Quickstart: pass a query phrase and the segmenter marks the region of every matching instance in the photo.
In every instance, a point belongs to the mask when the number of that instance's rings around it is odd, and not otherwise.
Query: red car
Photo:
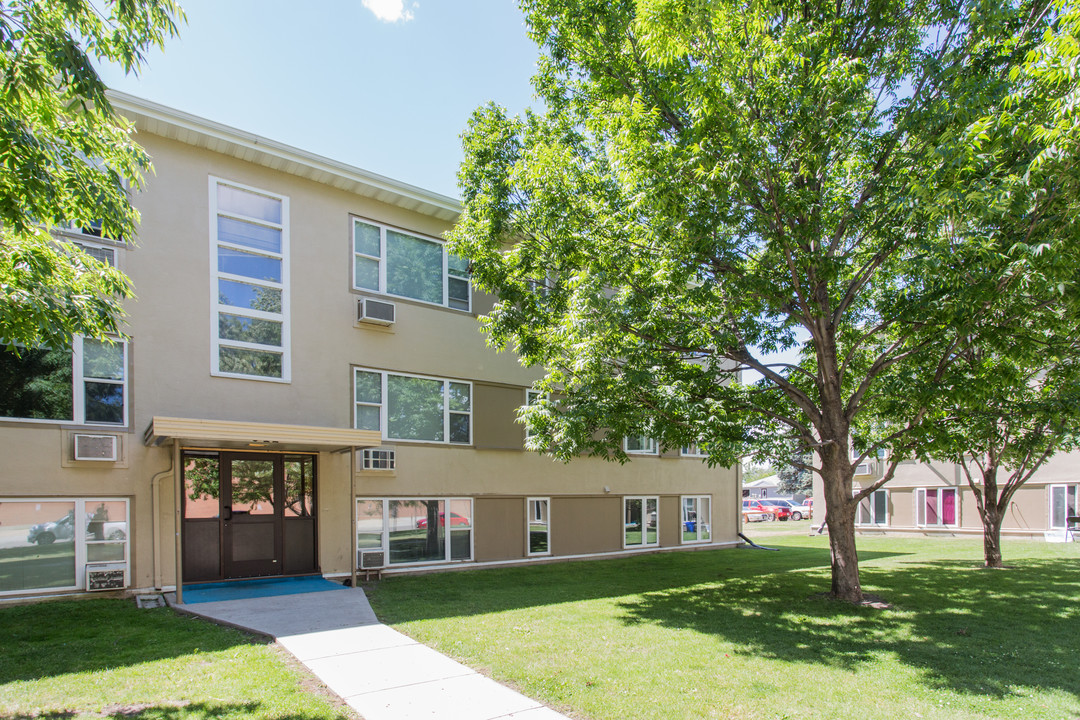
[[[451,513],[451,526],[469,526],[470,524],[468,519],[455,513]],[[427,518],[421,518],[416,521],[416,528],[427,528]],[[443,528],[445,525],[445,513],[439,513],[439,523]]]
[[[749,510],[769,513],[771,520],[789,520],[792,514],[790,508],[782,504],[771,504],[768,499],[752,499],[743,501],[743,510]]]

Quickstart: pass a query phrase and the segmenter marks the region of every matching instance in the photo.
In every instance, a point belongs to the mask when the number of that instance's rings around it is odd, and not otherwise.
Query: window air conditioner
[[[118,438],[114,435],[93,435],[76,433],[74,437],[74,459],[78,461],[102,461],[115,462],[118,458]]]
[[[359,565],[361,570],[371,570],[380,569],[385,566],[385,552],[381,550],[376,551],[361,551],[360,556],[360,561]]]
[[[857,465],[854,474],[856,476],[866,476],[872,474],[871,464],[869,462],[865,462]]]
[[[395,322],[396,308],[394,303],[370,298],[358,298],[357,321],[360,322],[383,325],[390,325]]]
[[[86,591],[103,591],[124,589],[128,586],[127,571],[127,563],[87,563],[86,568]]]

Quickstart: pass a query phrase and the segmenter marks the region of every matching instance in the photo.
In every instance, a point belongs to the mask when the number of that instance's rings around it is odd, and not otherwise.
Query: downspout
[[[174,522],[175,564],[175,584],[176,600],[178,604],[183,604],[182,591],[182,525],[181,520],[183,493],[183,488],[180,475],[180,439],[174,439],[172,452],[173,460],[175,493]]]
[[[155,591],[161,591],[163,586],[161,566],[161,543],[160,534],[162,529],[160,519],[160,482],[164,476],[173,474],[174,470],[173,462],[175,457],[170,452],[170,464],[169,468],[154,475],[151,482],[152,488],[152,536],[153,558],[153,578]]]
[[[350,587],[355,588],[357,584],[357,566],[358,562],[357,551],[357,532],[355,479],[356,457],[356,448],[352,447],[349,455],[350,461],[349,473],[350,477],[350,495],[349,499],[350,507],[350,533],[349,552],[351,571]]]

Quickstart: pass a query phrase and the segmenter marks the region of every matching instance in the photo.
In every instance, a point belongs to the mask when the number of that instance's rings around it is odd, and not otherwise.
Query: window
[[[950,526],[958,524],[957,490],[954,488],[924,489],[919,488],[916,492],[916,514],[918,526]]]
[[[471,282],[467,260],[449,254],[441,241],[406,232],[375,223],[353,218],[353,285],[355,289],[411,299],[469,312],[471,305]]]
[[[127,421],[127,344],[119,341],[111,343],[76,337],[71,350],[31,349],[0,345],[0,417],[24,420],[59,421],[80,424],[126,425]]]
[[[691,496],[682,498],[682,543],[706,542],[711,540],[711,496]]]
[[[362,551],[384,550],[389,565],[403,565],[472,560],[472,500],[467,498],[438,498],[434,499],[356,499],[357,555]]]
[[[1077,509],[1078,505],[1078,485],[1062,485],[1049,485],[1050,501],[1050,529],[1067,529],[1068,517],[1074,517],[1078,515]]]
[[[0,564],[5,568],[0,574],[0,594],[29,591],[85,589],[86,569],[95,567],[94,563],[127,564],[129,557],[128,534],[128,503],[125,499],[105,498],[46,498],[42,499],[0,499],[0,521],[6,530],[3,546],[0,550]]]
[[[857,510],[856,523],[862,525],[887,525],[887,490],[880,489],[875,491],[869,496],[861,501]]]
[[[645,436],[634,436],[626,438],[624,442],[625,452],[628,454],[647,454],[654,455],[658,454],[658,446],[655,439]]]
[[[658,497],[624,497],[624,547],[628,548],[658,545]]]
[[[396,465],[395,450],[379,449],[364,449],[362,452],[362,468],[365,470],[394,470]]]
[[[682,446],[681,451],[681,455],[685,457],[694,457],[703,458],[708,457],[708,453],[704,450],[696,442],[691,444]]]
[[[288,198],[210,178],[212,286],[211,315],[212,375],[287,382],[290,378],[289,276],[289,213]]]
[[[462,444],[471,444],[471,383],[419,376],[355,369],[354,384],[355,424],[357,429],[381,431],[385,439]]]
[[[550,502],[548,498],[528,498],[526,502],[527,518],[526,522],[527,542],[527,555],[547,555],[551,554],[549,539],[550,526],[549,513]]]

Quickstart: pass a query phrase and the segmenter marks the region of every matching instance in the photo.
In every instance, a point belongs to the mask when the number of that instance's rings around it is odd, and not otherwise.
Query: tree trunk
[[[984,565],[988,568],[1003,568],[1000,536],[1003,515],[997,512],[996,508],[989,505],[982,514],[984,549]]]
[[[855,517],[856,505],[852,502],[851,485],[851,473],[838,466],[843,464],[834,453],[834,458],[823,458],[823,480],[827,514],[825,521],[829,530],[831,565],[831,595],[838,600],[859,604],[863,599],[859,576],[858,559],[855,541]]]

